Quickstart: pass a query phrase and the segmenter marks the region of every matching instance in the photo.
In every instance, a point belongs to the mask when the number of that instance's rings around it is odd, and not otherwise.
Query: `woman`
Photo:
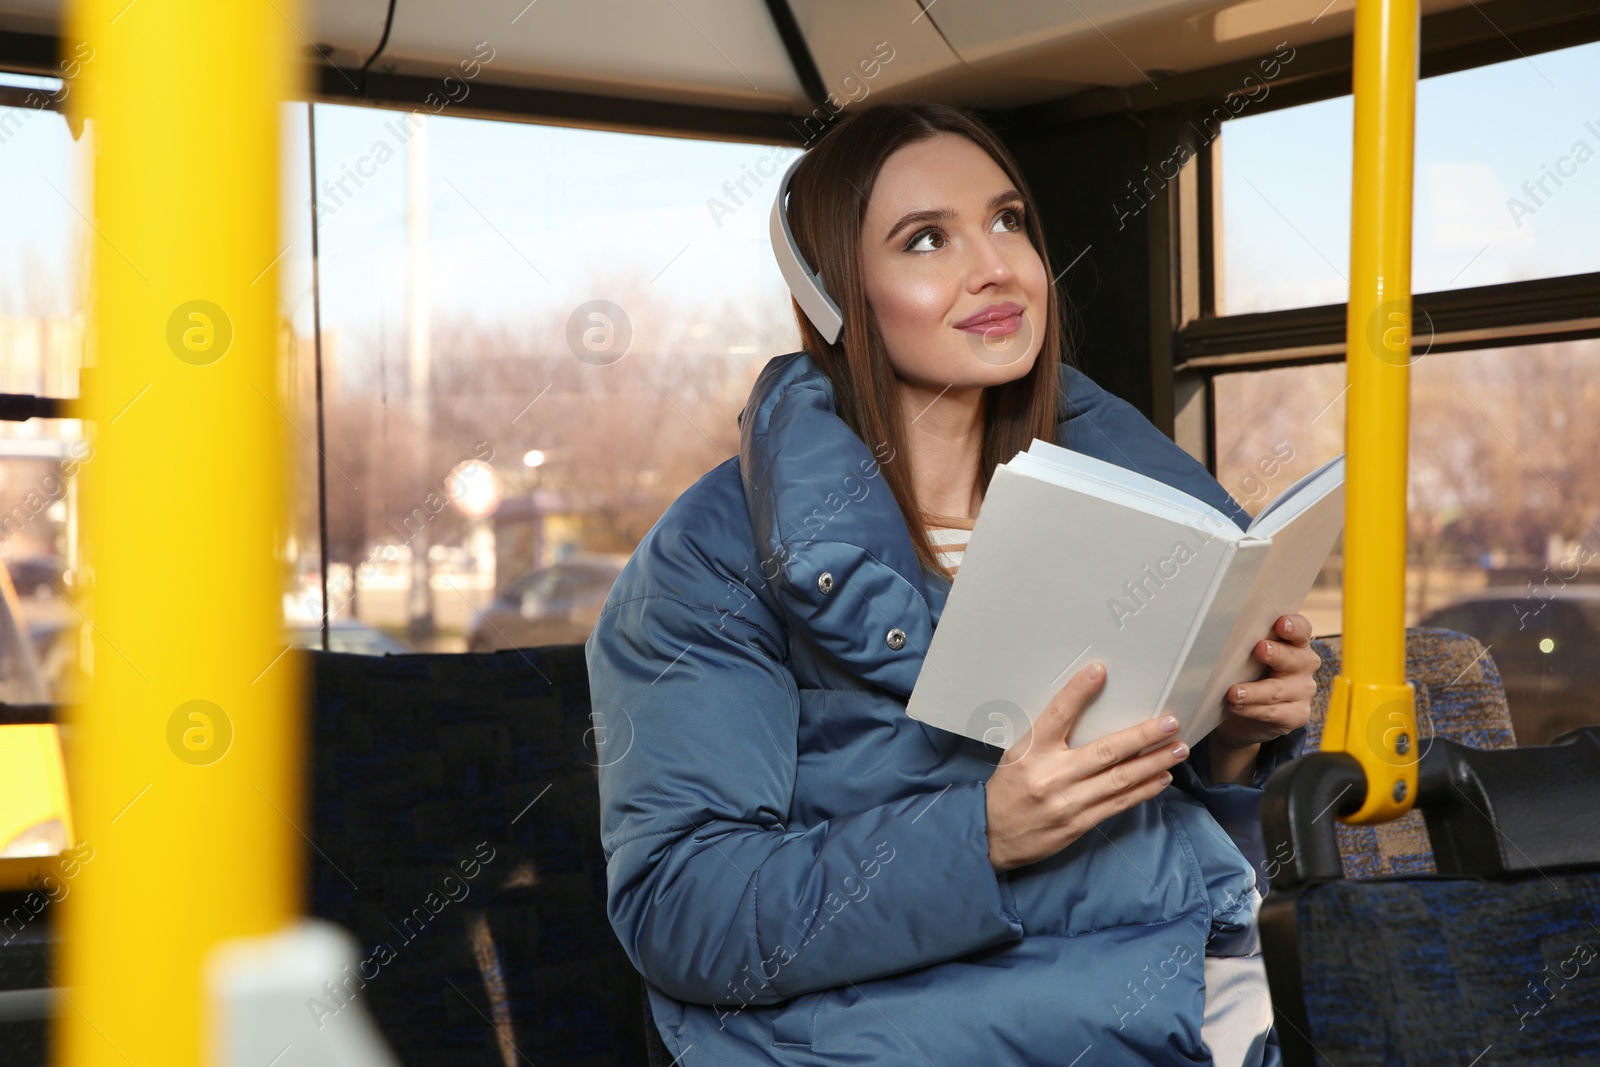
[[[1064,745],[1072,719],[1104,680],[1098,663],[1072,677],[1029,731],[1006,751],[910,720],[903,711],[951,582],[927,529],[974,519],[994,468],[1038,436],[1150,474],[1243,517],[1224,489],[1143,417],[1065,364],[1059,313],[1041,229],[1017,166],[995,136],[969,113],[945,105],[909,102],[851,114],[811,149],[796,171],[786,211],[801,252],[838,300],[844,327],[831,344],[796,306],[806,350],[770,361],[740,416],[741,450],[683,492],[641,542],[615,586],[586,647],[601,754],[600,786],[611,923],[650,988],[651,1008],[680,1064],[1078,1064],[1138,1063],[1277,1063],[1255,938],[1258,789],[1276,764],[1300,754],[1317,660],[1303,616],[1284,617],[1256,648],[1269,676],[1233,687],[1226,720],[1188,756],[1162,721],[1148,721],[1080,750]]]

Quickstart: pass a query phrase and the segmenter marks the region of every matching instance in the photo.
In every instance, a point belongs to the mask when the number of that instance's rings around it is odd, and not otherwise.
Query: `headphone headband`
[[[791,180],[796,169],[805,157],[803,153],[791,163],[780,180],[770,219],[771,244],[781,272],[796,301],[827,342],[831,344],[836,342],[842,328],[842,315],[838,306],[824,288],[819,274],[811,269],[802,256],[789,224],[786,211],[786,202]]]

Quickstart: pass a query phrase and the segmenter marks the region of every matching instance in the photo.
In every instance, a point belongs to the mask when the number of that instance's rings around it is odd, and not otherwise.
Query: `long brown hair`
[[[895,386],[895,373],[865,295],[858,255],[861,229],[877,174],[887,158],[899,148],[948,132],[965,136],[987,152],[1023,196],[1026,232],[1044,263],[1046,277],[1054,277],[1037,209],[1018,165],[996,134],[972,112],[933,100],[881,104],[848,114],[810,149],[792,179],[787,211],[797,244],[842,311],[843,325],[837,343],[828,344],[795,302],[794,310],[805,349],[832,382],[838,415],[877,453],[887,442],[890,460],[905,451],[909,437]],[[1058,295],[1053,282],[1048,287],[1043,343],[1030,373],[1012,382],[986,387],[982,407],[984,427],[978,476],[986,494],[996,466],[1027,447],[1034,436],[1053,442],[1057,425],[1060,364],[1068,355]],[[909,464],[888,461],[880,467],[908,525],[918,560],[935,574],[949,574],[940,566],[916,505]]]

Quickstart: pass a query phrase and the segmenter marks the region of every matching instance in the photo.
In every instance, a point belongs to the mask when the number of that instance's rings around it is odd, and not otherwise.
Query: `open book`
[[[1029,449],[996,469],[906,709],[911,718],[1004,748],[1017,741],[1073,673],[1097,658],[1106,665],[1106,683],[1075,721],[1067,744],[1076,747],[1165,712],[1180,720],[1179,738],[1192,745],[1222,722],[1226,689],[1267,673],[1252,651],[1279,616],[1297,612],[1343,528],[1344,457],[1340,455],[1288,488],[1243,531],[1222,511],[1154,479],[1036,438]]]

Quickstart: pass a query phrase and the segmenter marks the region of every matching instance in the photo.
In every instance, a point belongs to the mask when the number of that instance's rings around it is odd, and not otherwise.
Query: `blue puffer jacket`
[[[653,1012],[680,1065],[1036,1065],[1103,1064],[1212,1064],[1203,1036],[1203,955],[1244,955],[1255,936],[1250,906],[1261,854],[1256,804],[1268,772],[1301,750],[1304,729],[1263,748],[1255,787],[1207,784],[1203,741],[1160,796],[1107,820],[1051,858],[1000,873],[987,860],[985,787],[1002,750],[912,720],[903,713],[950,585],[918,563],[903,519],[877,465],[893,457],[862,442],[836,414],[831,384],[805,352],[773,358],[762,372],[740,417],[742,449],[682,493],[643,539],[612,590],[586,646],[601,764],[599,777],[611,923],[629,957],[648,981]],[[1058,443],[1159,478],[1244,518],[1244,513],[1212,477],[1133,408],[1065,365]],[[898,650],[885,641],[891,627],[907,635]],[[1263,1062],[1278,1063],[1275,1032]]]

